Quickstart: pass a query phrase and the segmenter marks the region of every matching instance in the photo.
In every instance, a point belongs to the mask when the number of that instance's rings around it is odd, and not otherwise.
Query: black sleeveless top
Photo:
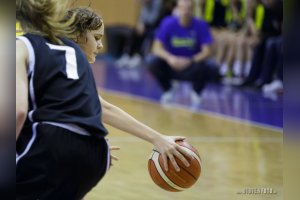
[[[74,125],[84,130],[90,134],[100,137],[104,137],[108,133],[101,120],[102,111],[92,70],[84,54],[78,45],[72,41],[66,39],[62,39],[64,45],[55,45],[44,38],[34,34],[26,34],[19,39],[24,40],[29,52],[29,70],[28,74],[29,80],[29,108],[28,117],[26,121],[25,126],[29,123],[42,122],[51,122]]]

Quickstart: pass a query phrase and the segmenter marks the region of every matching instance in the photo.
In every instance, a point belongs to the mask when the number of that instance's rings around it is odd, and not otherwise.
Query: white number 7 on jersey
[[[63,51],[65,51],[66,65],[66,70],[67,78],[72,79],[79,79],[77,68],[77,62],[75,49],[71,47],[67,46],[63,46],[55,45],[47,43],[47,44],[49,47],[51,49]]]

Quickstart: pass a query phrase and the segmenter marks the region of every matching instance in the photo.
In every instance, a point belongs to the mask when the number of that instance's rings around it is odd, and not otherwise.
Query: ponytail
[[[38,34],[48,39],[52,42],[58,44],[62,44],[62,41],[57,37],[62,36],[62,37],[68,35],[71,31],[72,33],[74,28],[72,25],[74,21],[74,17],[70,17],[67,21],[65,20],[62,22],[63,19],[68,6],[69,0],[16,0],[16,18],[20,23],[23,31],[27,33],[31,33]]]

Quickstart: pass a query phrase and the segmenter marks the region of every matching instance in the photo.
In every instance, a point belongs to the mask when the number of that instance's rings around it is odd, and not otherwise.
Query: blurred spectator
[[[152,43],[155,28],[159,25],[159,19],[161,16],[162,8],[162,0],[139,0],[140,4],[140,12],[138,21],[135,28],[127,31],[127,36],[125,44],[124,44],[122,52],[123,54],[119,60],[116,63],[117,66],[123,66],[127,65],[130,67],[134,67],[138,65],[142,61],[142,57],[148,52]]]
[[[282,32],[281,28],[283,19],[283,0],[261,0],[261,3],[263,3],[264,9],[264,16],[261,30],[258,34],[260,40],[254,50],[253,54],[253,58],[251,64],[251,68],[248,76],[242,86],[253,86],[257,88],[261,88],[262,86],[271,82],[273,77],[274,71],[277,70],[278,74],[275,79],[282,80],[282,70],[283,66],[282,61]]]
[[[281,92],[283,89],[283,55],[282,40],[282,36],[277,36],[279,37],[273,37],[267,40],[265,55],[262,66],[261,73],[257,81],[256,82],[256,86],[258,87],[262,87],[264,92],[266,93],[271,92]],[[275,76],[273,75],[276,74]]]
[[[244,4],[246,12],[245,20],[243,22],[241,30],[236,34],[235,41],[235,52],[232,72],[233,72],[234,77],[238,77],[240,81],[248,75],[251,67],[251,63],[253,52],[254,47],[258,44],[259,40],[259,32],[262,27],[264,16],[264,8],[262,4],[257,0],[244,0]],[[240,82],[236,83],[240,85]]]
[[[161,103],[170,103],[173,97],[173,89],[171,84],[172,80],[184,80],[192,82],[194,91],[191,92],[192,105],[199,105],[201,101],[200,95],[207,82],[217,77],[218,71],[218,66],[207,58],[210,56],[210,46],[212,42],[212,37],[207,23],[194,17],[192,13],[193,4],[193,0],[178,0],[177,5],[176,12],[178,16],[170,16],[165,18],[160,25],[156,33],[153,48],[154,56],[149,59],[148,67],[150,71],[158,81],[164,92],[161,98]]]
[[[232,72],[232,68],[236,49],[237,43],[237,38],[240,33],[238,33],[244,22],[246,10],[246,0],[202,0],[200,5],[202,12],[202,16],[210,25],[214,39],[213,49],[213,53],[214,57],[220,66],[219,74],[225,77],[237,76],[237,74]]]
[[[260,39],[259,35],[261,30],[265,14],[264,6],[260,2],[260,0],[246,0],[246,17],[244,25],[237,35],[236,38],[236,48],[233,65],[233,75],[239,78],[243,78],[247,77],[251,68],[251,62],[253,55],[253,49],[258,43]]]

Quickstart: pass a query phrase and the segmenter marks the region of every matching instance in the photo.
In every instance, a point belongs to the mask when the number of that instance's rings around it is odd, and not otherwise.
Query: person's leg
[[[120,26],[108,31],[107,36],[111,42],[109,43],[117,43],[118,45],[118,51],[117,58],[118,58],[115,63],[116,66],[118,67],[122,67],[127,66],[130,60],[130,54],[132,51],[132,46],[131,48],[132,42],[135,38],[134,34],[133,29],[125,26]],[[109,50],[109,45],[108,48]]]
[[[218,72],[219,66],[217,63],[210,59],[207,59],[203,61],[198,63],[194,63],[186,69],[184,71],[176,73],[176,78],[189,81],[193,84],[193,88],[197,94],[201,94],[204,88],[208,82],[219,81],[217,80],[221,77],[220,76]]]
[[[131,35],[131,36],[128,41],[128,47],[130,47],[129,50],[129,54],[131,57],[135,55],[135,54],[139,54],[139,55],[141,54],[141,50],[143,42],[146,36],[146,33],[142,34],[140,34],[134,29],[133,28]]]
[[[148,29],[146,33],[142,43],[141,50],[141,55],[144,57],[149,54],[149,53],[151,49],[154,37],[155,32],[156,31],[152,29]]]
[[[33,130],[26,133],[22,132],[17,142],[17,149],[19,156],[17,158],[16,177],[16,186],[17,190],[16,195],[16,200],[24,200],[41,199],[45,200],[62,199],[71,199],[78,200],[83,198],[99,181],[107,171],[109,162],[109,154],[108,146],[104,138],[100,139],[92,136],[83,136],[58,127],[46,124],[40,124],[33,127]],[[23,154],[27,147],[30,147],[27,153]],[[32,145],[27,146],[29,141],[33,141]]]
[[[229,67],[229,65],[225,62],[224,61],[228,45],[228,41],[227,38],[228,36],[225,31],[221,30],[216,30],[215,33],[215,37],[214,37],[216,42],[215,47],[215,58],[216,62],[220,65],[220,67],[219,71],[220,75],[224,76],[228,73]]]
[[[276,37],[272,37],[272,38],[267,39],[266,44],[264,60],[263,60],[261,72],[259,79],[256,81],[256,85],[257,87],[261,87],[263,85],[271,82],[277,63],[278,54],[277,49],[277,39]]]
[[[207,77],[208,69],[201,63],[196,63],[192,65],[194,66],[189,67],[192,69],[189,72],[188,78],[190,78],[191,82],[192,82],[194,91],[200,96],[203,90],[206,85],[207,81]]]
[[[232,70],[232,65],[234,58],[234,56],[236,48],[236,40],[237,34],[229,31],[227,31],[226,39],[227,43],[227,47],[226,49],[225,56],[223,64],[225,64],[227,66],[230,73],[231,76]]]
[[[273,43],[272,50],[274,53],[271,58],[275,64],[271,65],[273,66],[271,73],[264,76],[270,76],[270,81],[265,83],[262,87],[262,92],[263,90],[264,94],[273,93],[281,93],[283,90],[283,61],[282,42],[282,36],[278,36],[278,37],[272,39]],[[276,75],[273,80],[272,80],[273,76],[273,72],[276,70],[277,70]]]
[[[278,61],[277,70],[277,78],[282,81],[283,81],[283,48],[282,44],[283,40],[282,36],[278,36],[280,37],[277,40],[276,46],[278,47],[276,47],[278,54],[278,59],[277,63]]]
[[[132,36],[130,40],[130,44],[128,45],[130,48],[129,55],[130,59],[127,66],[130,68],[134,68],[140,66],[141,62],[143,61],[143,57],[142,46],[146,36],[146,34],[140,34],[135,30],[134,29]]]
[[[194,63],[189,66],[184,70],[180,72],[176,72],[175,77],[176,79],[189,81],[192,83],[193,89],[190,94],[190,98],[192,105],[192,107],[197,107],[201,104],[202,100],[201,96],[202,92],[206,85],[209,81],[215,81],[220,78],[219,71],[220,66],[215,62],[212,60],[207,59],[207,60],[198,63]]]
[[[247,41],[245,47],[245,58],[244,62],[243,77],[247,77],[249,75],[251,68],[252,61],[254,49],[258,42],[259,41],[255,41],[251,40],[253,41],[249,40],[251,41]]]
[[[131,28],[124,26],[109,26],[106,28],[107,34],[107,52],[111,55],[116,58],[119,58],[122,54],[129,53],[126,51],[129,51],[128,46],[127,48],[128,44],[127,41],[129,40],[131,33]]]
[[[261,39],[261,40],[255,47],[253,51],[253,55],[251,63],[251,68],[249,74],[246,78],[245,82],[243,84],[244,86],[251,85],[257,80],[260,75],[262,66],[263,58],[264,60],[265,47],[266,39]]]
[[[212,50],[212,54],[214,57],[214,58],[218,64],[222,64],[222,63],[224,56],[224,50],[226,43],[223,38],[224,36],[224,35],[220,29],[216,28],[211,28],[211,30],[213,38]]]
[[[165,92],[170,90],[172,86],[171,83],[174,73],[174,72],[168,64],[162,59],[156,56],[152,56],[147,59],[147,65],[149,70],[155,79],[156,79],[163,90]]]
[[[235,44],[235,50],[233,66],[233,75],[237,76],[241,76],[242,75],[241,73],[243,70],[244,65],[246,58],[247,44],[247,40],[248,38],[246,34],[242,32],[236,34],[236,38],[234,42]]]
[[[224,51],[226,47],[226,37],[225,33],[221,30],[216,30],[215,36],[217,44],[216,42],[216,46],[217,50],[216,55],[216,61],[220,64],[222,64],[224,56]]]

